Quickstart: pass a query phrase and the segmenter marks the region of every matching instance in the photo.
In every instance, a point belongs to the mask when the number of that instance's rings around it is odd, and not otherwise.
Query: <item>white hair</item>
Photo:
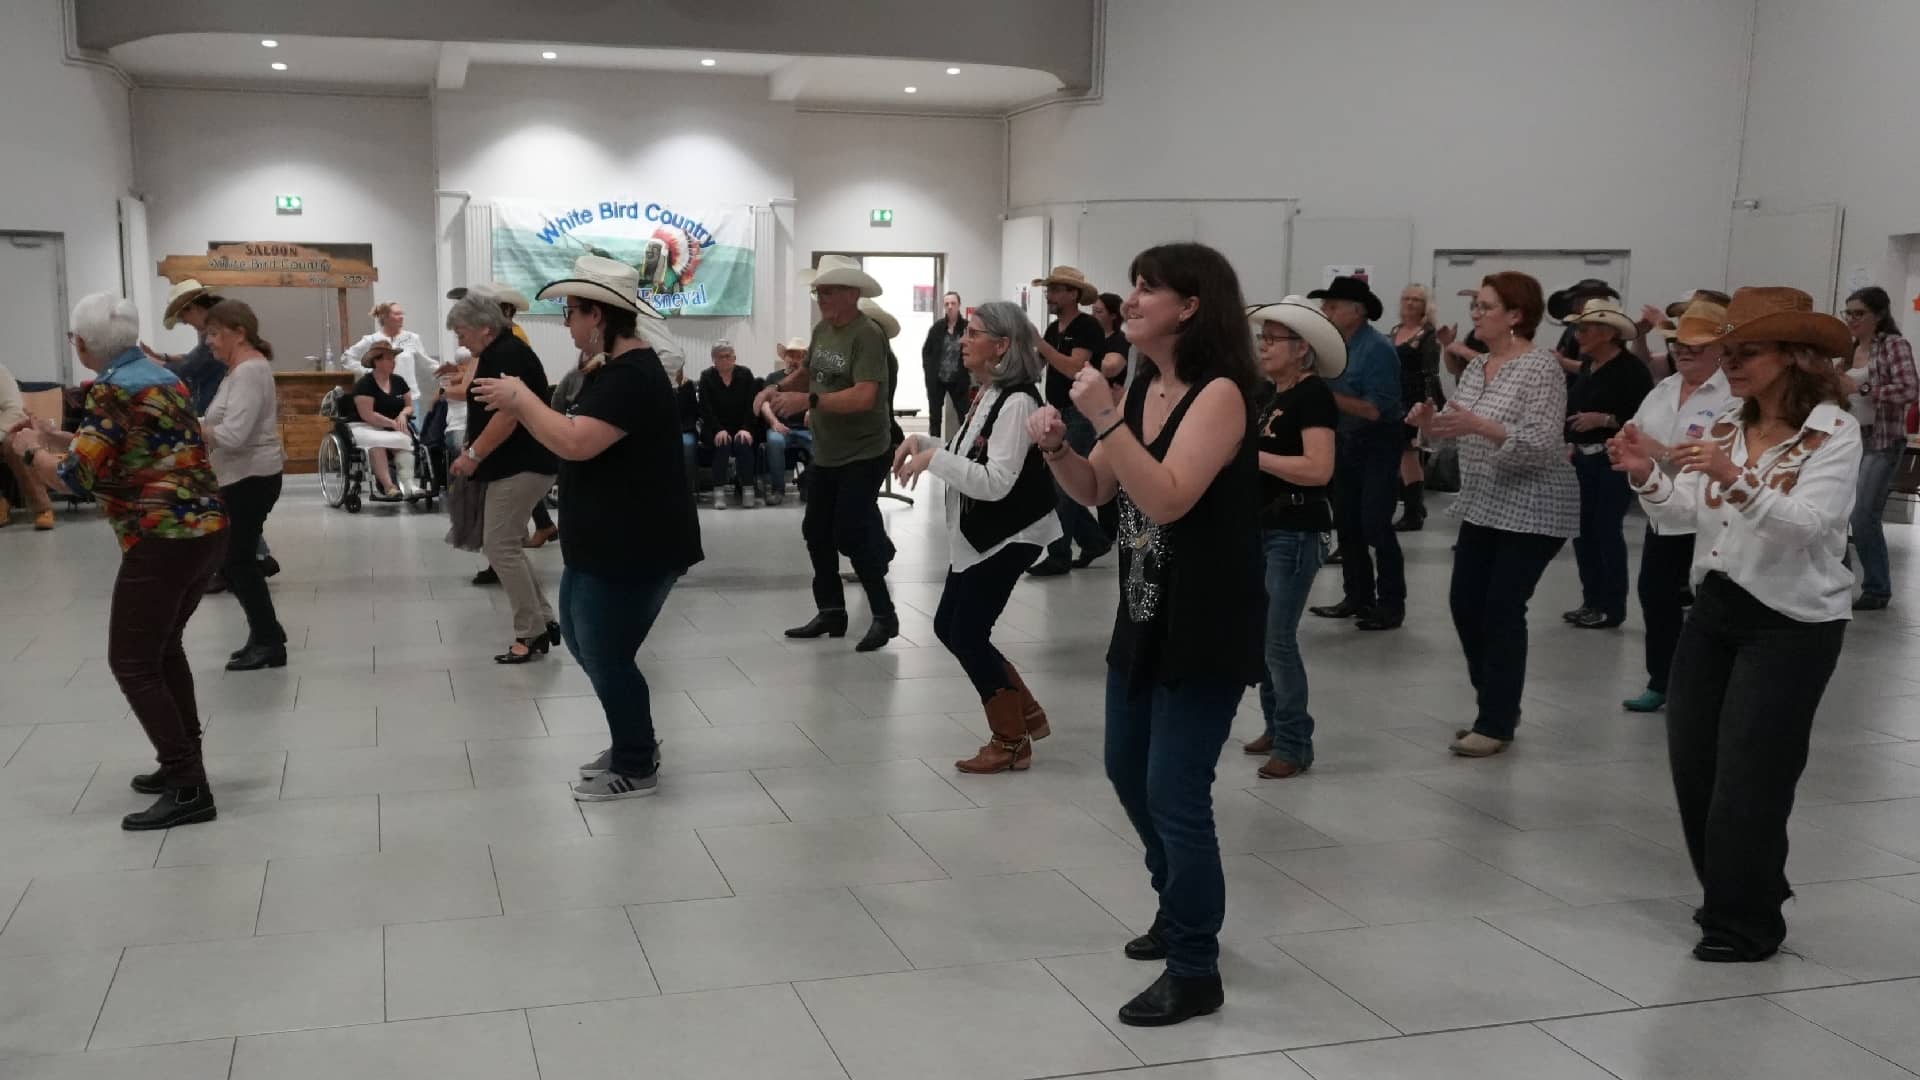
[[[735,347],[729,339],[722,338],[715,341],[711,346],[710,355],[715,357],[724,352],[736,352]]]
[[[110,360],[135,347],[139,339],[139,319],[136,306],[131,301],[103,291],[85,296],[76,303],[70,315],[71,333],[84,342],[89,353],[96,357]]]
[[[447,315],[446,327],[450,330],[465,328],[493,331],[506,331],[511,323],[500,310],[499,302],[489,294],[477,289],[470,289],[468,293],[453,304]]]

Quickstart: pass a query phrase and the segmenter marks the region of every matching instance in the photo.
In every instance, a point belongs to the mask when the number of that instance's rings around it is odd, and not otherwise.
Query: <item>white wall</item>
[[[1299,197],[1303,217],[1412,218],[1415,277],[1429,274],[1435,248],[1630,248],[1630,300],[1663,303],[1690,287],[1722,283],[1737,156],[1753,0],[1621,0],[1600,12],[1584,0],[1479,0],[1469,5],[1402,0],[1213,0],[1205,5],[1109,0],[1103,100],[1093,104],[1048,106],[1012,120],[1010,203],[1017,206],[1106,198]]]
[[[1839,280],[1843,296],[1858,279],[1886,286],[1902,312],[1910,307],[1905,268],[1888,250],[1889,236],[1920,233],[1920,124],[1913,112],[1916,46],[1920,46],[1920,5],[1911,0],[1854,0],[1817,4],[1785,0],[1760,0],[1748,132],[1738,196],[1759,200],[1767,210],[1837,202],[1845,209]]]
[[[101,70],[63,63],[62,0],[17,0],[7,5],[4,33],[0,33],[0,99],[8,103],[0,116],[0,230],[50,231],[64,233],[68,303],[94,291],[121,292],[117,199],[130,190],[133,170],[127,91],[115,76]]]
[[[170,255],[203,255],[209,242],[259,240],[371,244],[380,279],[373,292],[378,298],[398,300],[409,310],[411,323],[431,344],[434,340],[433,151],[430,103],[421,99],[141,88],[134,97],[137,184],[148,200],[150,246],[156,262]],[[319,352],[323,342],[317,312],[334,301],[331,291],[313,290],[313,321],[296,331],[282,330],[276,343],[277,366],[297,367],[299,355]],[[304,199],[303,215],[277,216],[274,196],[299,193]],[[167,348],[181,352],[193,344],[192,330],[183,326],[161,336]],[[366,303],[351,306],[353,337],[372,329]],[[169,285],[156,277],[156,297],[165,298]],[[275,328],[263,321],[263,336],[275,341]]]

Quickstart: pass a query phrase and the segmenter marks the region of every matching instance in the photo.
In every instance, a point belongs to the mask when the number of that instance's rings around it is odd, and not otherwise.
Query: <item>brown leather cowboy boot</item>
[[[1004,665],[1007,676],[1021,702],[1025,732],[1034,742],[1045,738],[1051,733],[1047,715],[1010,661],[1005,661]]]
[[[1027,733],[1020,696],[1016,690],[1002,689],[984,704],[992,737],[973,758],[956,762],[956,768],[962,772],[979,774],[1027,770],[1032,764],[1032,742]]]

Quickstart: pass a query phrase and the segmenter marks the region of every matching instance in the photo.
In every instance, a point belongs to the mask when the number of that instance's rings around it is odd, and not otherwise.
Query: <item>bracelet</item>
[[[1068,448],[1064,442],[1050,449],[1041,446],[1040,451],[1045,459],[1050,461],[1055,460],[1064,454]]]
[[[1104,431],[1097,435],[1096,442],[1104,441],[1107,437],[1124,426],[1125,422],[1124,418],[1116,421]]]

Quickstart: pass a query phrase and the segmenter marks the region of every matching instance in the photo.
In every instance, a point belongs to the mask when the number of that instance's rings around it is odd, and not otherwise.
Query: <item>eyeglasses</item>
[[[565,306],[562,317],[563,325],[570,324],[571,318],[578,314],[583,313],[586,309],[582,307],[569,304]]]
[[[1262,333],[1255,336],[1256,340],[1262,344],[1275,345],[1304,340],[1296,335],[1285,334]]]
[[[1847,320],[1860,320],[1868,318],[1872,315],[1868,310],[1848,308],[1844,311],[1844,315]]]
[[[964,336],[969,339],[990,338],[1002,338],[1006,335],[998,335],[980,328],[969,325],[966,330]]]
[[[1487,304],[1477,301],[1469,304],[1469,309],[1470,313],[1476,316],[1502,310],[1501,306],[1493,304]]]

